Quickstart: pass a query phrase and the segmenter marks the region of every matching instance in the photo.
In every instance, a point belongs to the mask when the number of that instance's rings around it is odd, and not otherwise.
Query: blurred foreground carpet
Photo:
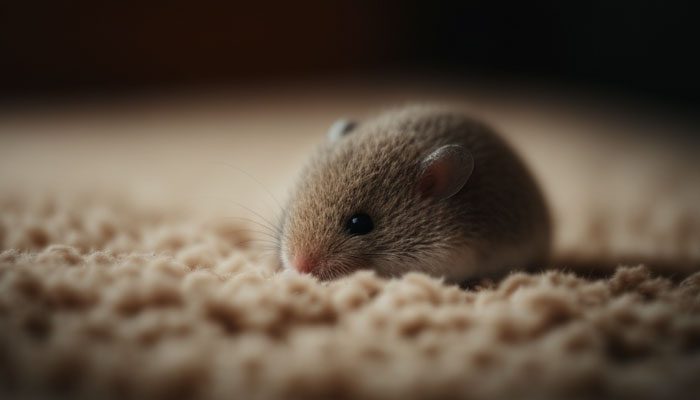
[[[611,137],[584,115],[547,107],[523,109],[485,97],[464,99],[446,90],[424,89],[380,97],[346,88],[341,100],[326,103],[323,90],[301,102],[293,97],[217,99],[214,106],[140,104],[138,108],[17,114],[6,116],[2,122],[0,214],[0,395],[4,398],[351,398],[382,399],[452,398],[569,398],[692,399],[700,395],[700,311],[698,161],[643,135]],[[237,218],[251,217],[226,201],[216,208],[210,197],[239,200],[245,210],[270,198],[246,177],[227,168],[223,178],[210,162],[235,164],[266,184],[281,198],[296,168],[333,118],[370,113],[400,101],[432,98],[460,101],[494,123],[523,153],[545,188],[557,222],[557,259],[553,271],[540,274],[515,273],[492,285],[463,290],[417,274],[386,282],[366,271],[326,285],[300,275],[277,272],[257,226]],[[607,120],[600,124],[614,132],[617,121]],[[617,269],[617,259],[631,263]]]

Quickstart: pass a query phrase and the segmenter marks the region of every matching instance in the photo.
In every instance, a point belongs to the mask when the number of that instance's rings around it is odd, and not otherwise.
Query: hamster
[[[416,271],[443,278],[447,283],[460,283],[472,279],[497,276],[511,270],[543,265],[548,257],[551,233],[549,213],[541,191],[523,162],[513,150],[487,126],[453,109],[435,106],[412,106],[391,111],[360,124],[340,121],[330,129],[327,142],[323,144],[306,167],[284,210],[279,228],[278,249],[282,265],[324,280],[334,279],[361,269],[370,269],[384,277],[397,277],[407,272]]]

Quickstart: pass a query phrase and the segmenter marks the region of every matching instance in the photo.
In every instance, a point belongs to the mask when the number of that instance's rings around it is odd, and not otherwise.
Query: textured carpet
[[[205,399],[336,398],[393,399],[448,398],[483,399],[510,398],[568,398],[691,399],[700,397],[700,275],[697,271],[700,231],[697,205],[697,170],[683,163],[665,163],[664,151],[652,146],[656,158],[645,157],[643,151],[629,151],[599,175],[600,163],[589,161],[616,147],[590,139],[556,141],[558,134],[514,139],[544,184],[557,219],[557,258],[550,271],[534,274],[514,272],[499,282],[482,282],[466,290],[415,273],[390,282],[365,271],[335,282],[321,283],[300,274],[278,272],[256,226],[187,197],[198,189],[192,182],[177,181],[173,191],[153,189],[157,182],[175,180],[194,164],[182,155],[217,150],[238,152],[230,158],[245,159],[255,141],[247,136],[221,137],[222,123],[192,139],[169,132],[171,140],[163,141],[162,129],[132,115],[119,115],[133,122],[128,126],[114,126],[97,117],[83,131],[105,126],[121,131],[141,126],[156,136],[130,136],[122,142],[109,135],[94,137],[63,121],[63,135],[53,136],[41,131],[56,131],[56,124],[15,119],[4,123],[0,208],[0,398],[201,398]],[[291,174],[308,149],[298,144],[294,163],[262,156],[268,168],[249,167],[265,180],[278,175],[280,186],[288,186]],[[281,114],[282,121],[314,121],[303,143],[315,143],[328,121],[318,115],[339,115],[337,110]],[[262,141],[282,155],[297,138]],[[158,165],[156,172],[139,163],[140,149],[148,149],[148,161]],[[526,126],[511,113],[504,125]],[[266,197],[241,187],[253,202]],[[183,131],[207,125],[195,118]],[[258,130],[279,131],[278,127],[257,125]],[[644,172],[630,175],[620,175],[623,169]],[[248,118],[259,121],[267,114],[261,112]],[[79,187],[95,189],[81,196]],[[105,147],[119,154],[111,159]]]

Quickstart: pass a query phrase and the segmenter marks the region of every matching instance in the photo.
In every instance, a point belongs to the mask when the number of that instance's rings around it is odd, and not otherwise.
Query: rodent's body
[[[409,271],[421,271],[454,282],[502,273],[510,269],[542,265],[547,259],[550,240],[550,220],[543,196],[525,165],[503,140],[484,125],[455,111],[439,108],[412,107],[385,114],[359,125],[355,130],[322,147],[307,167],[288,204],[280,230],[280,257],[284,265],[311,273],[323,279],[331,279],[362,268],[374,269],[381,276],[397,276]],[[426,180],[426,171],[439,148],[464,150],[472,159],[473,171],[456,193],[447,195],[436,191],[442,181]],[[371,231],[360,235],[349,234],[346,221],[359,213],[371,219]],[[455,172],[449,172],[446,179],[451,179]],[[438,176],[444,169],[436,169]]]

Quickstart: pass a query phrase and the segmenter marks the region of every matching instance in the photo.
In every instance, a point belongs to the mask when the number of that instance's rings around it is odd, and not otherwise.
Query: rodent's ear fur
[[[330,142],[334,142],[352,131],[358,124],[354,121],[344,119],[340,119],[335,121],[329,129],[327,133],[327,137]]]
[[[449,198],[459,192],[468,180],[472,173],[474,168],[474,159],[471,153],[463,147],[459,145],[445,145],[434,151],[423,160],[418,186],[418,190],[425,196],[432,196],[441,200]]]

